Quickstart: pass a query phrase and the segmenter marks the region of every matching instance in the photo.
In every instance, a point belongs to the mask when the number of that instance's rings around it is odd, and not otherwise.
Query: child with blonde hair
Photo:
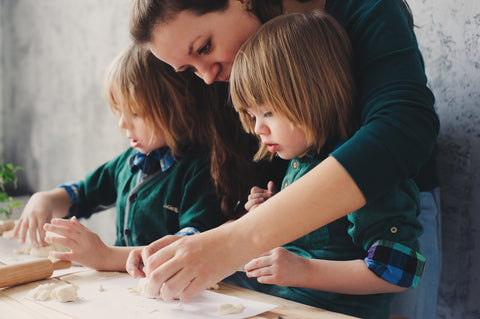
[[[105,78],[106,96],[112,110],[118,119],[118,124],[130,141],[130,147],[124,152],[91,172],[83,181],[65,184],[53,190],[35,193],[28,202],[14,230],[14,235],[25,241],[27,234],[34,245],[50,243],[70,248],[70,252],[50,252],[51,257],[73,261],[98,270],[124,271],[129,252],[136,246],[146,245],[168,234],[187,235],[201,232],[220,225],[226,221],[221,210],[209,169],[209,162],[203,146],[196,141],[204,139],[205,130],[201,129],[203,115],[198,105],[202,100],[197,93],[195,79],[177,73],[169,66],[155,57],[147,50],[135,45],[129,45],[110,65]],[[116,246],[108,246],[95,234],[78,222],[77,217],[88,218],[99,208],[116,204]],[[45,230],[61,236],[45,236]]]
[[[351,46],[347,34],[334,18],[320,10],[305,14],[298,13],[282,15],[267,22],[241,47],[234,62],[230,79],[232,101],[246,131],[256,135],[261,143],[255,160],[277,156],[291,161],[280,188],[295,187],[295,181],[319,164],[335,149],[350,138],[358,127],[354,78]],[[369,202],[365,206],[294,241],[265,253],[245,265],[246,274],[261,283],[256,289],[264,292],[322,308],[363,318],[388,318],[392,293],[403,291],[416,285],[423,271],[425,260],[419,252],[418,237],[423,231],[417,219],[419,211],[419,192],[414,182],[408,179],[397,185],[393,190]],[[249,212],[273,196],[273,186],[270,181],[266,189],[253,187],[245,207]],[[292,220],[292,228],[303,220]],[[375,183],[375,175],[370,182]]]

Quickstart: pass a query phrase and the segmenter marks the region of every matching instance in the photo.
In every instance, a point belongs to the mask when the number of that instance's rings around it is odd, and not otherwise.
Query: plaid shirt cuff
[[[175,233],[175,235],[182,236],[188,236],[201,233],[200,232],[200,231],[193,227],[186,227]]]
[[[368,256],[364,259],[369,269],[381,278],[393,284],[403,287],[412,288],[416,286],[423,272],[425,264],[425,258],[419,253],[413,249],[398,243],[385,240],[378,240],[372,245],[368,251]]]
[[[81,202],[80,198],[78,194],[78,183],[71,183],[67,184],[63,184],[58,187],[65,189],[67,192],[70,198],[71,204],[71,206],[79,205]]]

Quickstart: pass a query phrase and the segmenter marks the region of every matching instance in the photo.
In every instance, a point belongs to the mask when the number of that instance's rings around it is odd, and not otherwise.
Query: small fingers
[[[129,254],[126,264],[126,270],[129,274],[131,276],[134,278],[145,277],[145,273],[143,271],[144,263],[143,265],[142,254],[142,249],[133,249]]]

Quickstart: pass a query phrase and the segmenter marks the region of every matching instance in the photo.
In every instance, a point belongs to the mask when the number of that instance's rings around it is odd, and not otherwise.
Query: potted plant
[[[13,208],[23,206],[19,201],[14,201],[12,197],[8,195],[7,190],[11,187],[16,188],[18,180],[16,172],[24,169],[19,166],[15,166],[10,163],[4,164],[0,163],[0,219],[7,219],[11,216]]]

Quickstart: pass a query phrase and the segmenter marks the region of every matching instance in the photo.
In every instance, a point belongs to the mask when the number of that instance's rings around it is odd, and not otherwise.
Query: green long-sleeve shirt
[[[327,0],[325,9],[343,25],[352,41],[356,80],[358,87],[362,126],[350,140],[332,154],[348,172],[355,181],[368,201],[372,200],[391,190],[393,186],[406,178],[414,178],[421,191],[432,190],[438,183],[435,168],[436,139],[439,129],[439,120],[434,108],[434,98],[427,85],[423,60],[414,34],[398,0]]]
[[[196,151],[191,151],[183,157],[177,159],[175,163],[165,171],[159,171],[146,178],[141,182],[137,183],[140,171],[132,173],[130,169],[129,158],[137,152],[131,148],[114,159],[102,165],[86,176],[84,180],[77,183],[75,192],[81,204],[73,207],[71,213],[78,217],[88,217],[97,210],[99,206],[107,206],[115,204],[117,209],[116,228],[117,237],[115,245],[120,246],[130,245],[135,246],[149,244],[153,241],[169,234],[173,234],[186,227],[192,227],[200,231],[204,231],[220,225],[226,221],[221,211],[207,162],[203,153]]]

